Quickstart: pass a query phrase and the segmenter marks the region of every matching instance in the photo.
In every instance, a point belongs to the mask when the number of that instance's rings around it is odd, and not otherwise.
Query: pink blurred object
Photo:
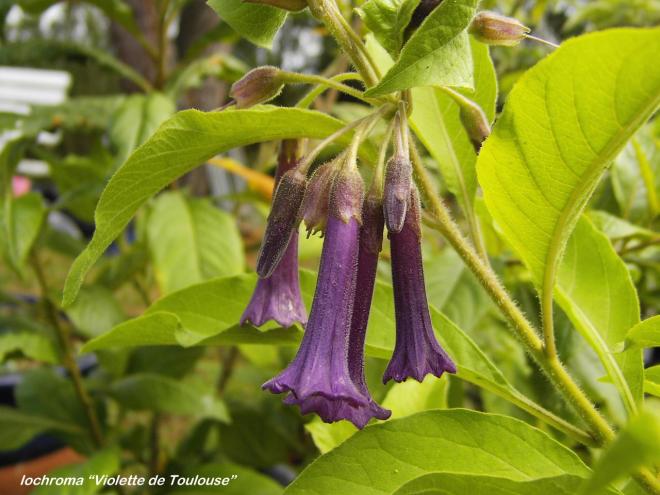
[[[19,197],[29,192],[31,188],[31,182],[28,178],[20,176],[12,176],[12,190],[15,197]]]

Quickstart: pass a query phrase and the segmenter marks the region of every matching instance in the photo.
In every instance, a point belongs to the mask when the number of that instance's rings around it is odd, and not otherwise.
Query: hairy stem
[[[303,74],[292,72],[286,72],[282,71],[281,74],[285,81],[290,83],[315,84],[329,88],[335,89],[367,103],[372,104],[377,103],[377,100],[365,98],[363,92],[342,83],[333,78],[327,78],[317,75]]]
[[[443,235],[461,257],[470,270],[476,275],[481,284],[508,320],[515,334],[527,351],[536,361],[555,387],[589,427],[590,433],[597,445],[603,445],[614,436],[613,430],[588,398],[574,381],[556,357],[549,359],[544,352],[544,346],[535,329],[515,303],[490,267],[484,263],[464,236],[435,192],[427,172],[424,168],[415,146],[411,146],[414,170],[421,195],[432,217],[435,221],[434,227]]]
[[[56,332],[60,344],[62,355],[62,364],[67,371],[73,382],[75,392],[82,406],[88,421],[91,435],[95,445],[100,448],[104,442],[99,420],[92,400],[84,384],[80,369],[75,359],[75,355],[71,340],[71,335],[69,329],[60,322],[57,308],[50,297],[48,285],[41,264],[35,252],[31,256],[31,262],[42,294],[42,298],[46,311],[46,315]]]
[[[342,22],[343,17],[339,14],[331,0],[310,0],[309,5],[310,12],[325,25],[345,53],[349,56],[355,67],[363,77],[366,84],[369,86],[375,85],[378,79],[374,69],[364,54],[360,46],[356,44],[352,30],[348,30]]]

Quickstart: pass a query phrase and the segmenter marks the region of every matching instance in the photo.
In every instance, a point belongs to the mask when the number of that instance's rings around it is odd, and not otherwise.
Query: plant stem
[[[376,100],[364,97],[363,92],[335,80],[316,75],[303,74],[292,72],[288,72],[282,71],[281,74],[285,81],[290,83],[315,84],[328,88],[332,88],[365,102],[372,104],[377,102]]]
[[[316,98],[329,88],[330,86],[323,84],[317,84],[314,88],[309,91],[296,105],[297,108],[308,108]],[[338,74],[329,78],[323,78],[326,80],[330,80],[334,82],[339,82],[349,80],[355,80],[362,81],[362,77],[356,72],[350,72],[348,73]]]
[[[600,446],[614,437],[613,430],[584,393],[573,380],[556,356],[550,359],[544,354],[544,346],[537,332],[512,299],[491,268],[485,264],[470,244],[464,237],[435,192],[427,172],[424,167],[415,146],[411,144],[411,154],[413,165],[421,195],[432,217],[436,222],[435,227],[447,240],[461,257],[499,308],[509,321],[515,334],[548,377],[552,383],[588,426],[595,443]]]
[[[92,438],[96,447],[100,447],[104,444],[102,432],[93,402],[86,388],[79,368],[74,356],[74,352],[71,340],[71,335],[69,329],[60,322],[57,308],[50,298],[48,285],[41,265],[37,255],[33,252],[31,256],[31,263],[39,284],[47,316],[55,330],[61,347],[62,357],[62,363],[72,380],[76,394],[82,406],[88,421]]]
[[[309,5],[310,12],[325,25],[331,34],[337,41],[342,49],[350,58],[356,68],[364,78],[365,83],[369,86],[375,85],[378,79],[376,74],[359,46],[355,43],[354,39],[350,33],[339,18],[343,19],[342,15],[338,15],[336,8],[331,0],[310,0]]]

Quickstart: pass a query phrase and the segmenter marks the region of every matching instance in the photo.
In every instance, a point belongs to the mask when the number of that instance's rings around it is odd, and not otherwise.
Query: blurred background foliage
[[[0,109],[2,183],[14,185],[4,210],[14,219],[15,243],[3,242],[0,275],[0,466],[29,462],[41,454],[67,449],[85,464],[60,468],[61,472],[241,474],[253,494],[278,493],[306,464],[355,430],[344,424],[328,426],[281,405],[281,398],[261,392],[260,385],[288,361],[293,349],[263,346],[151,347],[77,355],[82,343],[139,314],[159,297],[211,278],[241,274],[252,267],[267,216],[277,142],[235,150],[189,173],[147,204],[99,264],[77,302],[65,311],[59,307],[60,291],[69,266],[92,234],[94,207],[107,180],[128,155],[177,109],[194,108],[210,111],[226,103],[228,86],[255,65],[272,64],[293,71],[331,74],[347,70],[347,64],[325,32],[304,12],[290,16],[268,51],[239,38],[202,0],[99,0],[58,2],[51,0],[0,1],[0,66],[64,71],[72,76],[63,102],[55,105],[32,104],[20,110],[4,104]],[[637,135],[615,162],[591,202],[590,218],[606,233],[629,268],[638,289],[644,318],[657,314],[660,303],[660,238],[657,233],[660,183],[660,124],[651,122]],[[571,414],[533,367],[472,275],[436,233],[427,231],[424,246],[430,303],[444,312],[479,344],[519,390],[567,418]],[[535,34],[556,43],[584,32],[619,26],[652,26],[660,23],[660,3],[656,0],[483,0],[480,6],[516,17],[533,28]],[[369,384],[375,398],[394,410],[395,417],[430,408],[463,407],[518,416],[540,427],[536,420],[499,397],[450,377],[385,387],[377,379],[386,362],[371,358]],[[600,380],[604,373],[597,357],[562,314],[557,328],[561,357],[598,405],[616,423],[622,420],[622,406],[612,386]],[[526,270],[503,243],[481,204],[478,209],[495,265],[529,318],[535,319],[540,311]],[[491,48],[499,83],[499,108],[518,77],[549,51],[542,45],[526,42],[515,48]],[[71,358],[76,359],[97,414],[102,442],[90,430],[71,378]],[[315,101],[316,108],[348,120],[366,111],[357,101],[331,91]],[[320,250],[319,238],[301,241],[303,265],[315,270]],[[276,104],[294,104],[306,88],[296,86],[285,89]],[[389,277],[388,254],[385,249],[378,274],[385,282]],[[339,1],[345,13],[357,6],[349,1]],[[444,190],[450,206],[455,200]]]

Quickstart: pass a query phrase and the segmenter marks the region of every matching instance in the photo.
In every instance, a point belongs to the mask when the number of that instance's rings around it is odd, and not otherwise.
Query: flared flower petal
[[[307,312],[302,300],[299,281],[298,258],[298,233],[296,232],[292,237],[282,259],[269,278],[259,278],[251,299],[241,318],[240,324],[250,323],[259,327],[269,320],[273,320],[284,327],[288,327],[299,321],[304,325],[307,321]]]
[[[303,412],[317,412],[326,422],[351,418],[350,409],[368,406],[369,402],[355,385],[350,375],[348,363],[348,350],[357,275],[360,225],[358,221],[362,200],[362,187],[360,175],[356,172],[347,178],[343,172],[334,182],[330,197],[330,206],[316,290],[309,319],[301,345],[295,358],[283,372],[264,384],[263,388],[275,393],[290,392],[291,396],[286,402],[300,405]]]
[[[394,352],[383,377],[384,384],[391,379],[400,382],[410,377],[421,382],[428,373],[439,377],[445,372],[456,373],[456,366],[437,341],[432,326],[425,290],[422,260],[419,200],[416,188],[413,187],[405,222],[400,233],[389,233],[396,322],[396,342]]]

